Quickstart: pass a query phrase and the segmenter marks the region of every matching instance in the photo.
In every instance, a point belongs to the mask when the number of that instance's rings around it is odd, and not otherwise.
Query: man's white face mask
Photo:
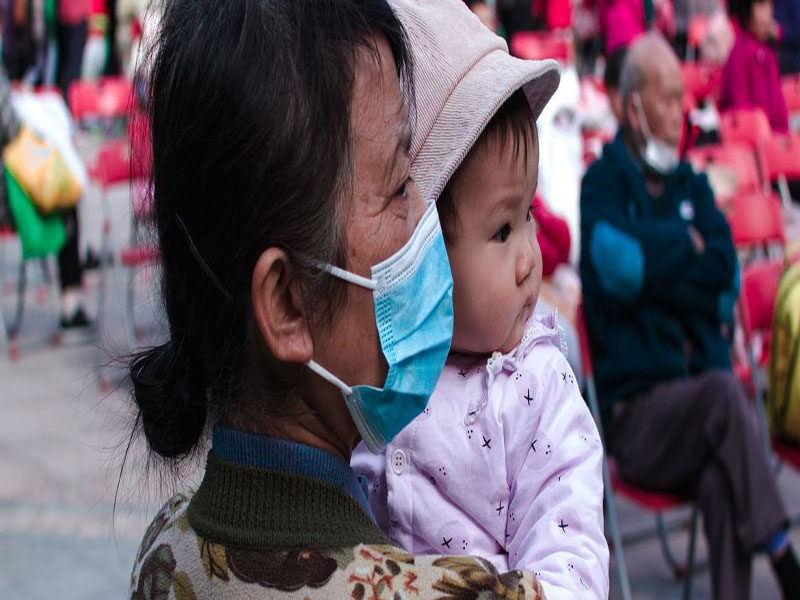
[[[653,136],[649,127],[644,111],[640,94],[635,94],[632,99],[635,106],[645,140],[645,146],[642,158],[647,165],[656,172],[662,175],[666,176],[672,173],[676,168],[679,162],[679,148],[670,144]]]

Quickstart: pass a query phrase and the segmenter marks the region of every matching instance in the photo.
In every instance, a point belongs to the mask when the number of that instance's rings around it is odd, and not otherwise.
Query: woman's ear
[[[253,270],[251,291],[254,314],[259,331],[271,353],[276,359],[284,362],[305,363],[313,357],[313,344],[304,307],[292,264],[285,252],[278,248],[272,247],[265,250],[260,256]]]

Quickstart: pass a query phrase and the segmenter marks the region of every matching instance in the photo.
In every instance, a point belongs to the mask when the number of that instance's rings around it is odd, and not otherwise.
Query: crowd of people
[[[152,200],[168,339],[161,345],[141,350],[129,364],[136,430],[153,454],[172,467],[207,451],[205,474],[196,492],[176,494],[157,515],[145,534],[133,571],[131,597],[267,597],[382,598],[393,592],[435,597],[608,598],[609,556],[603,517],[603,456],[614,456],[620,478],[643,489],[692,497],[704,516],[714,598],[749,598],[753,555],[766,552],[785,598],[798,597],[800,568],[788,535],[788,517],[745,390],[732,372],[731,355],[741,271],[729,224],[706,177],[686,162],[686,89],[680,62],[690,53],[719,74],[719,92],[703,99],[710,112],[761,107],[775,135],[791,129],[780,76],[800,71],[800,6],[794,0],[427,0],[274,0],[171,0],[160,4],[147,62],[133,57],[147,3],[8,0],[3,9],[3,63],[9,77],[33,85],[57,84],[66,98],[71,83],[87,73],[87,38],[104,14],[105,74],[136,71],[152,139]],[[68,241],[59,255],[65,328],[90,325],[81,300],[78,218],[72,209]],[[504,39],[525,31],[562,31],[574,52],[564,61],[512,57]],[[589,330],[604,438],[581,395],[583,377],[576,323],[579,303]],[[611,131],[589,165],[568,138],[600,123]],[[11,83],[0,75],[0,141],[13,140],[21,127],[10,106]],[[702,41],[695,49],[688,30],[697,15],[709,17]],[[603,91],[598,102],[583,99],[584,80]],[[574,201],[558,193],[563,185],[574,187]],[[577,163],[571,171],[557,164],[562,156]]]
[[[71,84],[83,77],[114,76],[124,73],[132,74],[136,61],[137,40],[141,35],[141,24],[148,11],[148,1],[125,0],[4,0],[0,6],[0,18],[2,22],[2,64],[0,68],[0,106],[3,147],[18,135],[21,123],[12,106],[12,85],[16,84],[23,88],[58,88],[67,103]],[[85,267],[96,267],[100,259],[92,249],[80,247],[80,221],[77,208],[60,212],[66,234],[66,240],[58,254],[58,274],[61,292],[59,307],[62,339],[80,341],[93,340],[94,320],[88,313],[83,292],[83,272]],[[100,65],[92,65],[92,41],[100,45]],[[3,188],[0,196],[5,197],[5,182],[0,182]]]

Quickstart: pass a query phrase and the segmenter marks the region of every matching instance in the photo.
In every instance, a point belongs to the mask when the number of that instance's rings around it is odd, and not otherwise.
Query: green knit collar
[[[190,524],[198,535],[212,541],[235,547],[257,550],[278,550],[347,547],[359,544],[385,544],[389,542],[355,500],[341,488],[314,478],[258,467],[236,464],[219,458],[211,451],[208,456],[206,471],[200,486],[190,502],[188,513]]]

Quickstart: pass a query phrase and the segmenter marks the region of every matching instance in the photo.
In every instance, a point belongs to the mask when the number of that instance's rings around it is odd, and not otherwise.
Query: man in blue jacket
[[[716,207],[706,176],[696,174],[688,163],[678,162],[678,146],[681,132],[683,87],[680,66],[670,46],[656,33],[641,36],[629,49],[621,75],[623,114],[620,132],[584,176],[581,198],[581,273],[584,289],[584,308],[590,334],[609,451],[615,456],[622,478],[645,489],[693,494],[702,510],[709,545],[714,598],[749,598],[752,553],[765,549],[770,555],[786,598],[795,597],[800,587],[800,570],[786,534],[787,519],[743,390],[730,371],[729,346],[739,277],[737,259],[726,219]]]

